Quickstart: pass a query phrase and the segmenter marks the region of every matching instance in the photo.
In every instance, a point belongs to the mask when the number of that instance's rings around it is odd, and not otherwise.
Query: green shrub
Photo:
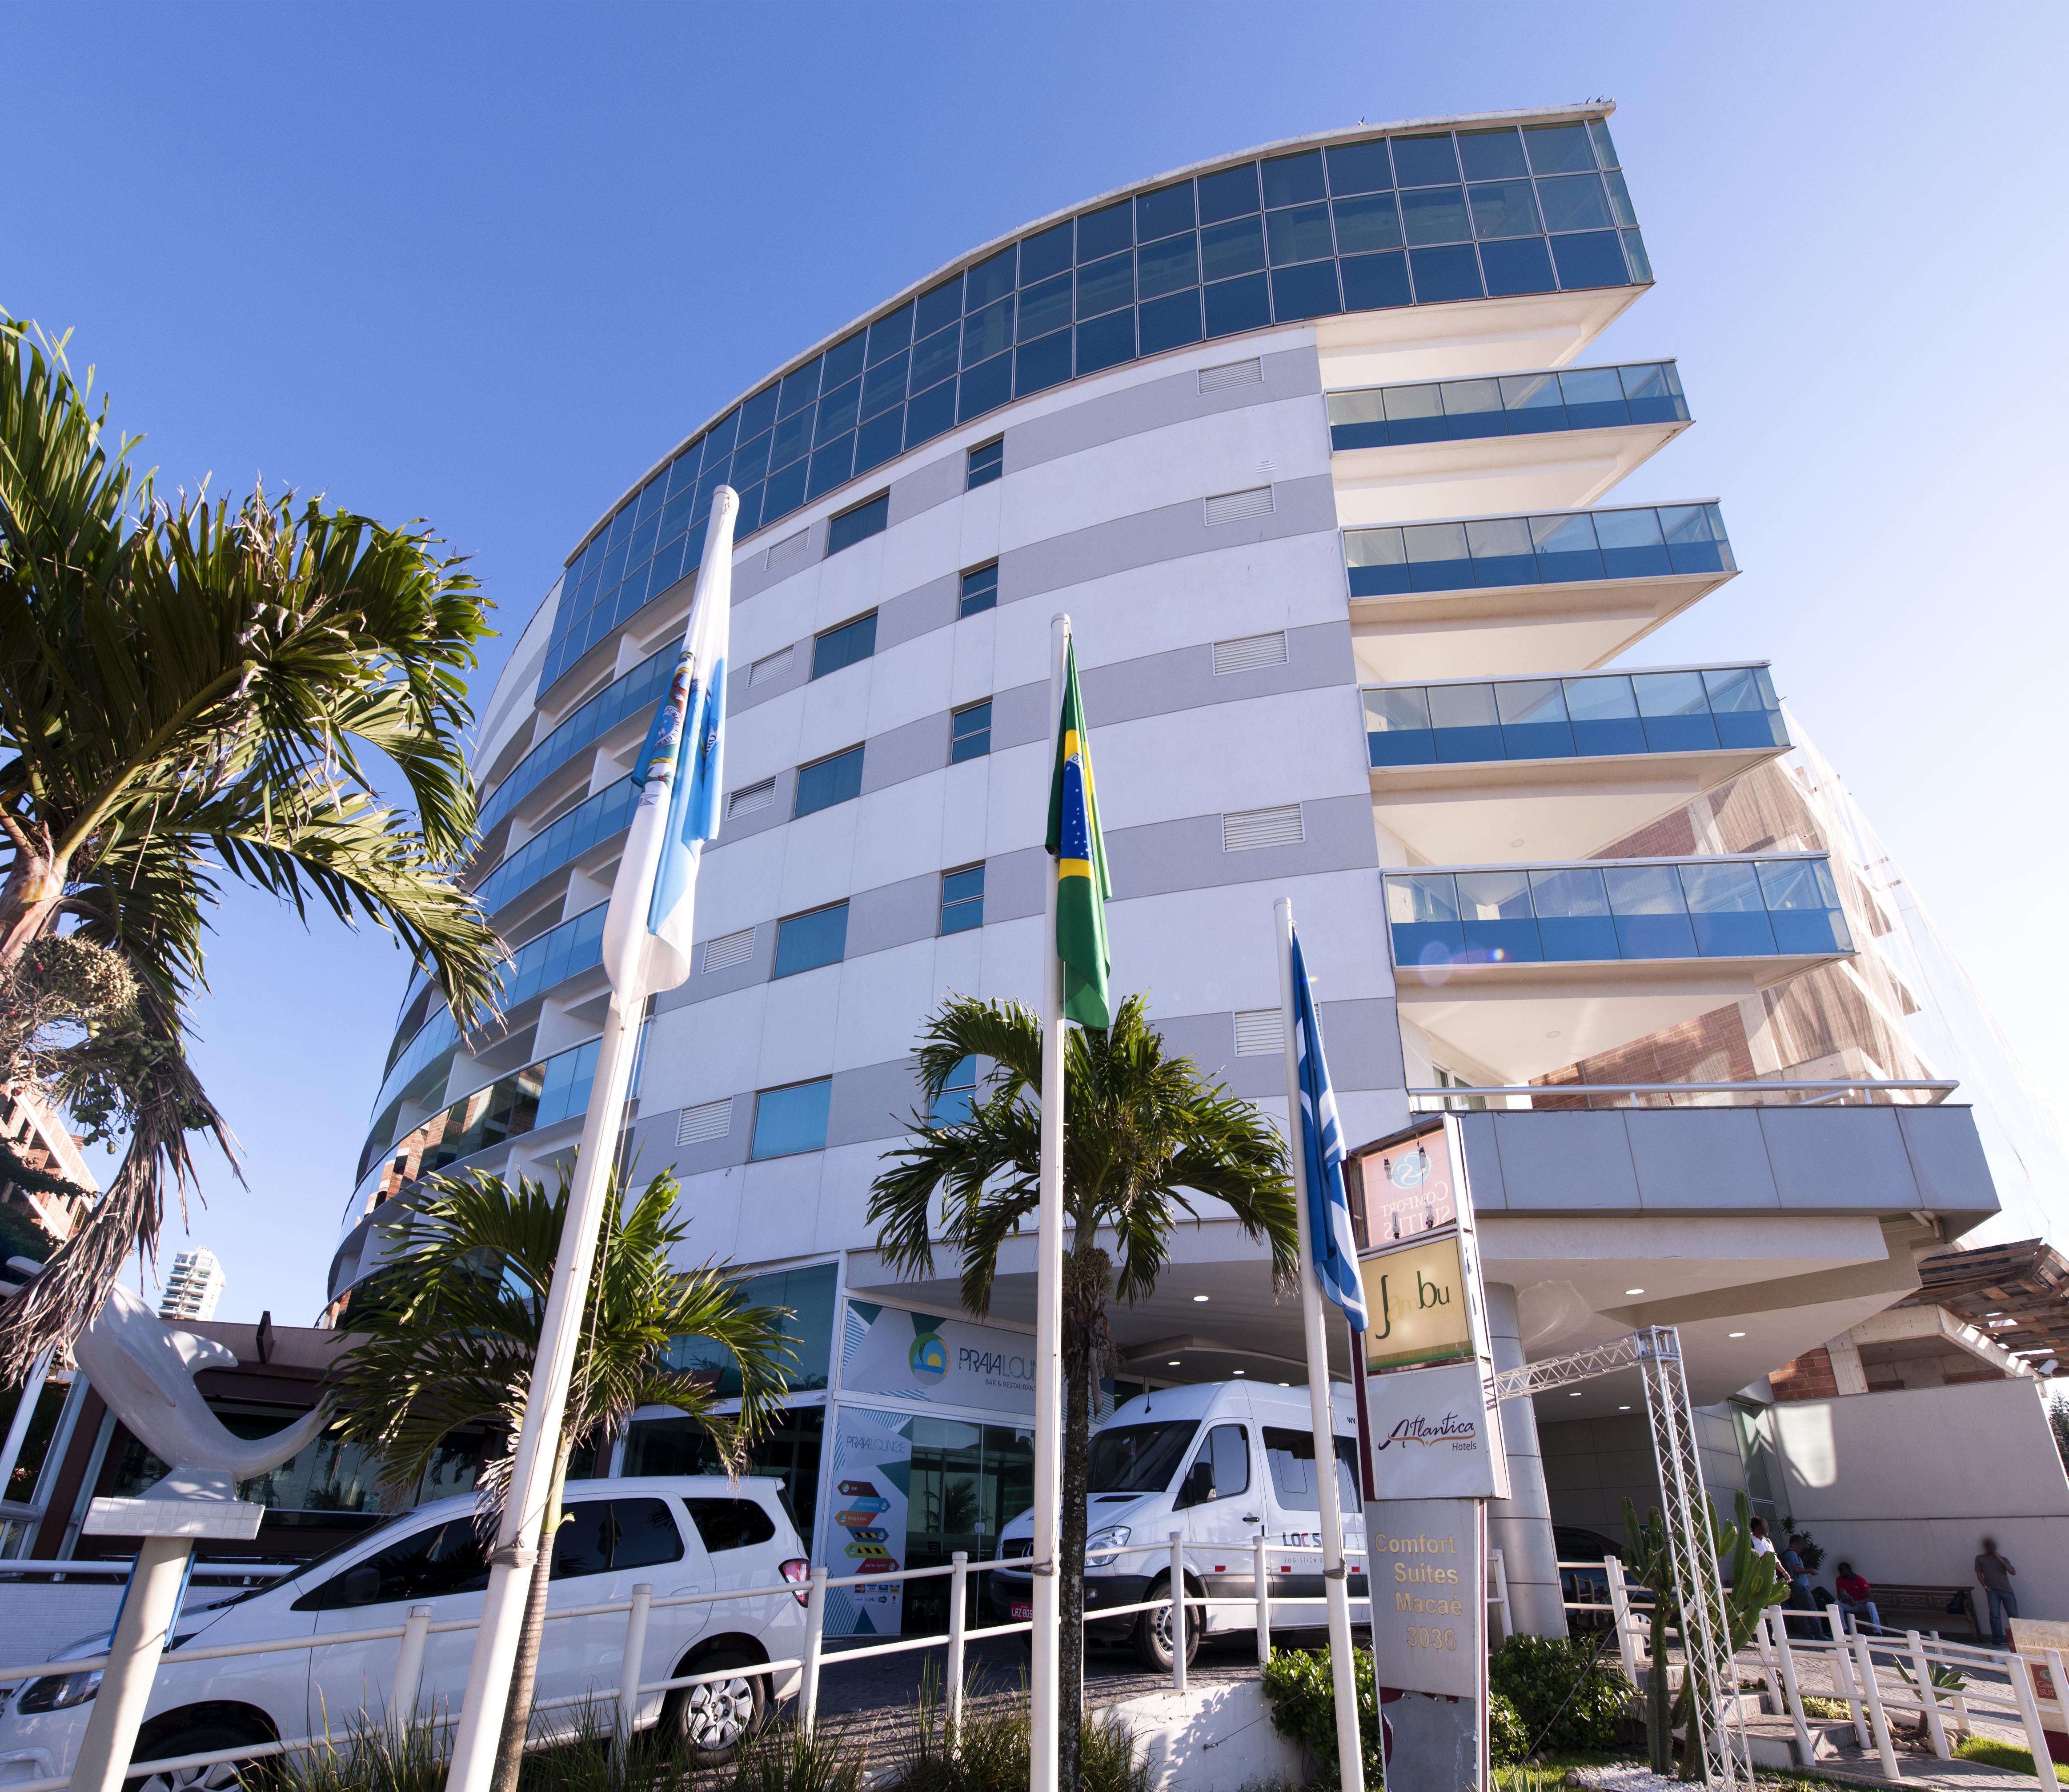
[[[1006,1704],[981,1709],[973,1703],[990,1690],[981,1679],[967,1682],[963,1722],[954,1748],[949,1746],[940,1677],[930,1664],[923,1669],[920,1687],[913,1703],[904,1754],[890,1783],[899,1792],[1024,1792],[1030,1776],[1030,1716],[1026,1687]],[[1117,1715],[1089,1716],[1080,1733],[1081,1774],[1085,1792],[1149,1792],[1149,1771],[1147,1759],[1132,1730]],[[756,1787],[736,1789],[736,1792],[765,1792]]]
[[[1532,1737],[1512,1701],[1500,1691],[1492,1691],[1490,1695],[1489,1725],[1491,1758],[1496,1765],[1520,1761],[1528,1752]]]
[[[1614,1668],[1603,1665],[1593,1643],[1578,1643],[1568,1638],[1518,1635],[1508,1639],[1490,1660],[1490,1684],[1512,1703],[1528,1734],[1525,1744],[1542,1751],[1603,1750],[1616,1745],[1630,1700],[1630,1688]]]
[[[1318,1762],[1318,1778],[1324,1783],[1341,1783],[1331,1660],[1328,1649],[1315,1651],[1275,1648],[1262,1677],[1275,1728],[1310,1752]],[[1369,1651],[1353,1650],[1353,1657],[1365,1784],[1370,1788],[1381,1785],[1383,1777],[1380,1760],[1380,1730],[1373,1658]]]

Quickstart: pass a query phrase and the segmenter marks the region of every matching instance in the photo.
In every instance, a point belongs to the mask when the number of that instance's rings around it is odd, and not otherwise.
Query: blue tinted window
[[[1191,231],[1143,246],[1137,252],[1138,293],[1146,299],[1198,284],[1199,278],[1197,238]]]
[[[1092,213],[1080,215],[1077,219],[1078,258],[1080,263],[1089,262],[1133,245],[1132,205],[1126,200]]]
[[[961,381],[957,409],[958,421],[965,421],[981,414],[1007,401],[1012,395],[1012,355],[1004,352],[965,372]]]
[[[961,316],[963,308],[963,279],[960,275],[922,295],[916,304],[915,337],[925,337]]]
[[[873,655],[877,616],[873,613],[815,637],[810,676],[815,679]],[[864,532],[874,533],[881,529],[881,507],[888,503],[888,495],[850,515],[862,515],[874,513],[879,519],[875,528]]]
[[[787,466],[804,453],[810,441],[814,409],[810,405],[781,419],[771,435],[770,465],[777,469]]]
[[[1336,195],[1365,193],[1386,189],[1393,185],[1392,172],[1385,139],[1377,139],[1363,143],[1333,146],[1326,152],[1330,191]]]
[[[981,926],[985,868],[981,865],[944,874],[942,881],[941,930],[943,934],[956,933]]]
[[[871,417],[903,400],[906,392],[908,369],[908,357],[901,352],[873,366],[862,381],[861,417]]]
[[[1622,234],[1624,246],[1629,259],[1631,279],[1642,283],[1651,283],[1654,279],[1652,269],[1638,230],[1625,230]]]
[[[732,448],[737,438],[737,430],[741,413],[736,409],[711,427],[704,440],[704,458],[708,463],[714,456]]]
[[[1551,240],[1562,288],[1570,289],[1626,284],[1630,279],[1618,235],[1614,230],[1555,236]]]
[[[1011,345],[1014,301],[1011,295],[969,315],[963,322],[962,365],[967,369],[1002,352]]]
[[[818,407],[814,442],[822,446],[852,429],[857,420],[861,383],[858,378],[830,393]]]
[[[1138,196],[1137,201],[1136,239],[1140,242],[1150,242],[1181,230],[1190,230],[1196,222],[1192,182],[1186,181]]]
[[[1067,272],[1022,291],[1018,299],[1018,332],[1020,341],[1030,342],[1071,322],[1073,277]]]
[[[1531,181],[1524,178],[1476,185],[1468,189],[1475,234],[1482,238],[1512,237],[1539,233],[1541,228]]]
[[[779,389],[772,385],[752,397],[741,407],[740,439],[745,442],[765,431],[774,422]]]
[[[1023,284],[1030,284],[1071,267],[1075,259],[1073,246],[1074,221],[1067,220],[1022,242],[1020,246],[1020,278]]]
[[[1274,309],[1278,321],[1287,322],[1334,313],[1341,310],[1335,262],[1322,261],[1274,270],[1271,277]]]
[[[1552,265],[1544,238],[1534,236],[1482,244],[1481,255],[1489,295],[1497,297],[1553,291],[1556,288]]]
[[[912,332],[913,307],[910,302],[884,318],[878,320],[870,326],[867,360],[871,367],[909,346]]]
[[[903,412],[894,408],[863,423],[856,435],[855,474],[857,477],[897,455],[902,450],[904,425]],[[748,531],[744,521],[737,531],[743,535]]]
[[[799,770],[793,817],[801,817],[859,796],[864,748],[860,745]]]
[[[966,617],[997,606],[998,571],[996,561],[962,574],[960,583],[959,617]]]
[[[1275,267],[1316,259],[1334,254],[1328,206],[1320,202],[1268,212],[1266,215],[1269,259]]]
[[[1537,186],[1547,228],[1553,232],[1606,228],[1612,222],[1601,177],[1590,174],[1539,181]]]
[[[992,706],[988,700],[954,713],[952,718],[951,764],[961,762],[990,754]]]
[[[836,553],[865,539],[884,531],[888,526],[888,495],[887,491],[833,518],[829,528],[827,554]],[[858,658],[873,650],[875,619],[874,615],[847,626],[851,629],[868,626],[871,646]],[[833,637],[821,636],[817,645],[823,647]],[[814,677],[819,675],[815,648]]]
[[[965,302],[966,310],[975,311],[1012,292],[1016,286],[1017,246],[1010,246],[972,268],[968,273]]]
[[[956,370],[958,356],[959,326],[953,325],[922,340],[912,350],[912,390],[916,393],[926,390]]]
[[[745,445],[734,458],[734,477],[744,485],[757,483],[766,473],[772,442],[772,433],[765,431]]]
[[[636,518],[643,522],[658,513],[664,499],[667,488],[667,475],[665,470],[651,479],[642,487],[636,501]]]
[[[1124,253],[1079,268],[1076,276],[1077,315],[1080,320],[1095,316],[1133,301],[1133,257]]]
[[[1263,327],[1270,323],[1269,295],[1264,275],[1258,274],[1206,286],[1204,290],[1206,336],[1211,338]]]
[[[1528,172],[1519,133],[1513,128],[1459,133],[1457,140],[1464,177],[1470,181],[1527,175]]]
[[[1322,154],[1319,149],[1267,160],[1262,164],[1264,205],[1267,209],[1322,199],[1326,192]]]
[[[1478,298],[1483,295],[1474,248],[1467,245],[1456,247],[1415,250],[1410,256],[1416,297],[1418,303]]]
[[[1404,255],[1399,252],[1345,258],[1340,264],[1345,306],[1353,310],[1387,308],[1410,304],[1413,301]]]
[[[1396,199],[1390,191],[1336,200],[1333,207],[1338,253],[1347,255],[1395,249],[1403,246]]]
[[[1080,377],[1133,358],[1136,352],[1135,313],[1132,308],[1116,312],[1077,326],[1075,347],[1077,373]]]
[[[790,918],[779,922],[773,977],[781,978],[843,961],[849,905],[843,902],[806,914]]]
[[[1253,215],[1205,228],[1199,235],[1203,279],[1211,282],[1262,268],[1265,265],[1263,237],[1260,220]]]
[[[1036,341],[1023,344],[1015,351],[1014,389],[1018,395],[1025,396],[1065,381],[1072,376],[1072,332],[1067,327]]]
[[[1201,177],[1197,182],[1200,221],[1203,226],[1255,213],[1259,210],[1257,165],[1250,162],[1214,174]]]
[[[976,1098],[976,1059],[973,1055],[963,1057],[952,1068],[933,1100],[927,1118],[935,1126],[955,1125],[966,1122],[973,1113]],[[981,923],[981,900],[977,906],[977,918],[950,925],[947,905],[944,905],[941,931],[947,934]]]
[[[829,392],[854,378],[863,370],[865,332],[859,331],[826,352],[823,359],[822,388]]]
[[[1138,310],[1139,352],[1145,356],[1202,340],[1201,301],[1198,289],[1189,290],[1144,303]]]
[[[819,387],[821,361],[816,360],[785,377],[781,383],[778,409],[778,418],[786,417],[816,397]]]
[[[1401,195],[1406,238],[1410,246],[1465,241],[1471,237],[1463,188],[1447,186],[1409,190]]]
[[[1621,165],[1612,141],[1606,119],[1595,119],[1589,121],[1589,129],[1602,166],[1606,169],[1615,169]]]
[[[906,407],[905,447],[908,450],[941,434],[953,426],[956,420],[956,384],[949,380],[912,398]]]
[[[1532,171],[1539,175],[1590,170],[1595,166],[1586,125],[1577,124],[1533,126],[1524,128],[1524,135]]]
[[[1610,210],[1614,222],[1620,226],[1634,226],[1637,222],[1634,210],[1622,173],[1612,171],[1602,177],[1609,194]]]
[[[757,1101],[751,1156],[757,1160],[822,1150],[826,1144],[831,1083],[829,1078],[760,1093]]]
[[[1451,137],[1447,134],[1395,138],[1390,141],[1398,184],[1404,188],[1459,181],[1459,166]]]
[[[969,450],[966,468],[966,489],[973,489],[995,481],[1002,475],[1002,438]]]

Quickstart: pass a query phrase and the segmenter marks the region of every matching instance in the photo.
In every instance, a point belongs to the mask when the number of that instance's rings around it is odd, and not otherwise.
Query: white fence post
[[[823,1565],[813,1570],[807,1601],[807,1634],[799,1700],[799,1729],[808,1740],[815,1729],[818,1697],[826,1576]]]
[[[1488,1566],[1492,1586],[1487,1594],[1487,1605],[1498,1610],[1500,1615],[1501,1640],[1505,1642],[1513,1632],[1504,1554],[1499,1548],[1487,1551]],[[1373,1585],[1369,1574],[1369,1590]]]
[[[1170,1533],[1170,1634],[1173,1655],[1172,1680],[1173,1692],[1181,1695],[1186,1691],[1186,1662],[1185,1610],[1184,1602],[1184,1558],[1182,1533],[1175,1530]]]
[[[1271,1649],[1271,1610],[1267,1560],[1267,1545],[1265,1533],[1259,1531],[1254,1542],[1254,1590],[1255,1600],[1255,1627],[1257,1655],[1260,1667],[1269,1664]]]
[[[1864,1751],[1871,1746],[1865,1704],[1855,1684],[1856,1666],[1850,1644],[1845,1636],[1842,1615],[1836,1605],[1826,1610],[1822,1616],[1833,1637],[1834,1680],[1838,1696],[1847,1700],[1858,1745]],[[1781,1622],[1786,1629],[1786,1615]]]
[[[1951,1758],[1939,1705],[1939,1698],[1932,1684],[1931,1669],[1919,1631],[1913,1630],[1906,1633],[1914,1670],[1917,1676],[1924,1723],[1936,1757],[1943,1760]]]
[[[965,1607],[969,1558],[966,1551],[953,1553],[946,1670],[947,1676],[946,1744],[952,1753],[958,1745],[963,1709],[965,1649]]]
[[[1871,1640],[1863,1634],[1858,1634],[1853,1639],[1874,1740],[1885,1778],[1895,1782],[1901,1780],[1901,1775],[1891,1736],[1872,1660]]]
[[[390,1702],[390,1728],[399,1741],[414,1721],[420,1689],[428,1628],[433,1615],[433,1608],[425,1604],[409,1609],[398,1649]]]
[[[636,1729],[644,1651],[650,1607],[655,1589],[651,1583],[637,1583],[632,1587],[622,1662],[614,1741],[620,1749],[628,1745]]]
[[[1786,1712],[1791,1719],[1803,1766],[1812,1765],[1813,1749],[1795,1672],[1793,1653],[1781,1607],[1769,1607],[1764,1611],[1761,1617],[1763,1632],[1771,1630],[1780,1671]]]
[[[1638,1684],[1634,1621],[1620,1558],[1608,1556],[1604,1562],[1613,1619],[1626,1676],[1634,1688]]]
[[[2003,1657],[2009,1678],[2020,1710],[2034,1761],[2037,1778],[2043,1787],[2051,1787],[2054,1779],[2051,1753],[2047,1742],[2029,1665],[2022,1656],[2008,1651]]]

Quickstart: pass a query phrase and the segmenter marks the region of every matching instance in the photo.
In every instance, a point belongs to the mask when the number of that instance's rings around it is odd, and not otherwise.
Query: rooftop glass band
[[[1249,161],[1122,198],[1030,234],[977,260],[761,388],[698,437],[596,530],[568,564],[540,681],[549,687],[575,659],[698,565],[712,495],[722,482],[741,493],[736,535],[741,539],[892,458],[1012,400],[1157,353],[1269,326],[1350,312],[1650,283],[1652,275],[1606,120],[1396,135]]]
[[[1777,698],[1765,666],[1367,688],[1363,694],[1369,762],[1373,768],[1698,751],[1722,748],[1786,747],[1789,743]]]
[[[1587,962],[1830,955],[1853,950],[1827,862],[1821,856],[1389,874],[1384,880],[1395,963],[1402,967],[1532,962]]]
[[[672,641],[577,707],[521,760],[481,807],[478,831],[485,837],[520,801],[555,771],[618,723],[657,703],[667,689],[680,646]]]
[[[1568,512],[1345,531],[1345,543],[1351,596],[1358,597],[1736,571],[1720,513],[1713,503]]]
[[[1327,395],[1332,450],[1341,450],[1642,425],[1683,423],[1692,420],[1675,363],[1669,361],[1343,390]]]

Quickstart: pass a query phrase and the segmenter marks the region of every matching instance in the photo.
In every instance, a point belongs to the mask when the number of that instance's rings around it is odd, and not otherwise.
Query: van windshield
[[[1165,1490],[1169,1484],[1198,1428],[1197,1420],[1130,1425],[1103,1430],[1092,1439],[1088,1492],[1137,1493]]]

